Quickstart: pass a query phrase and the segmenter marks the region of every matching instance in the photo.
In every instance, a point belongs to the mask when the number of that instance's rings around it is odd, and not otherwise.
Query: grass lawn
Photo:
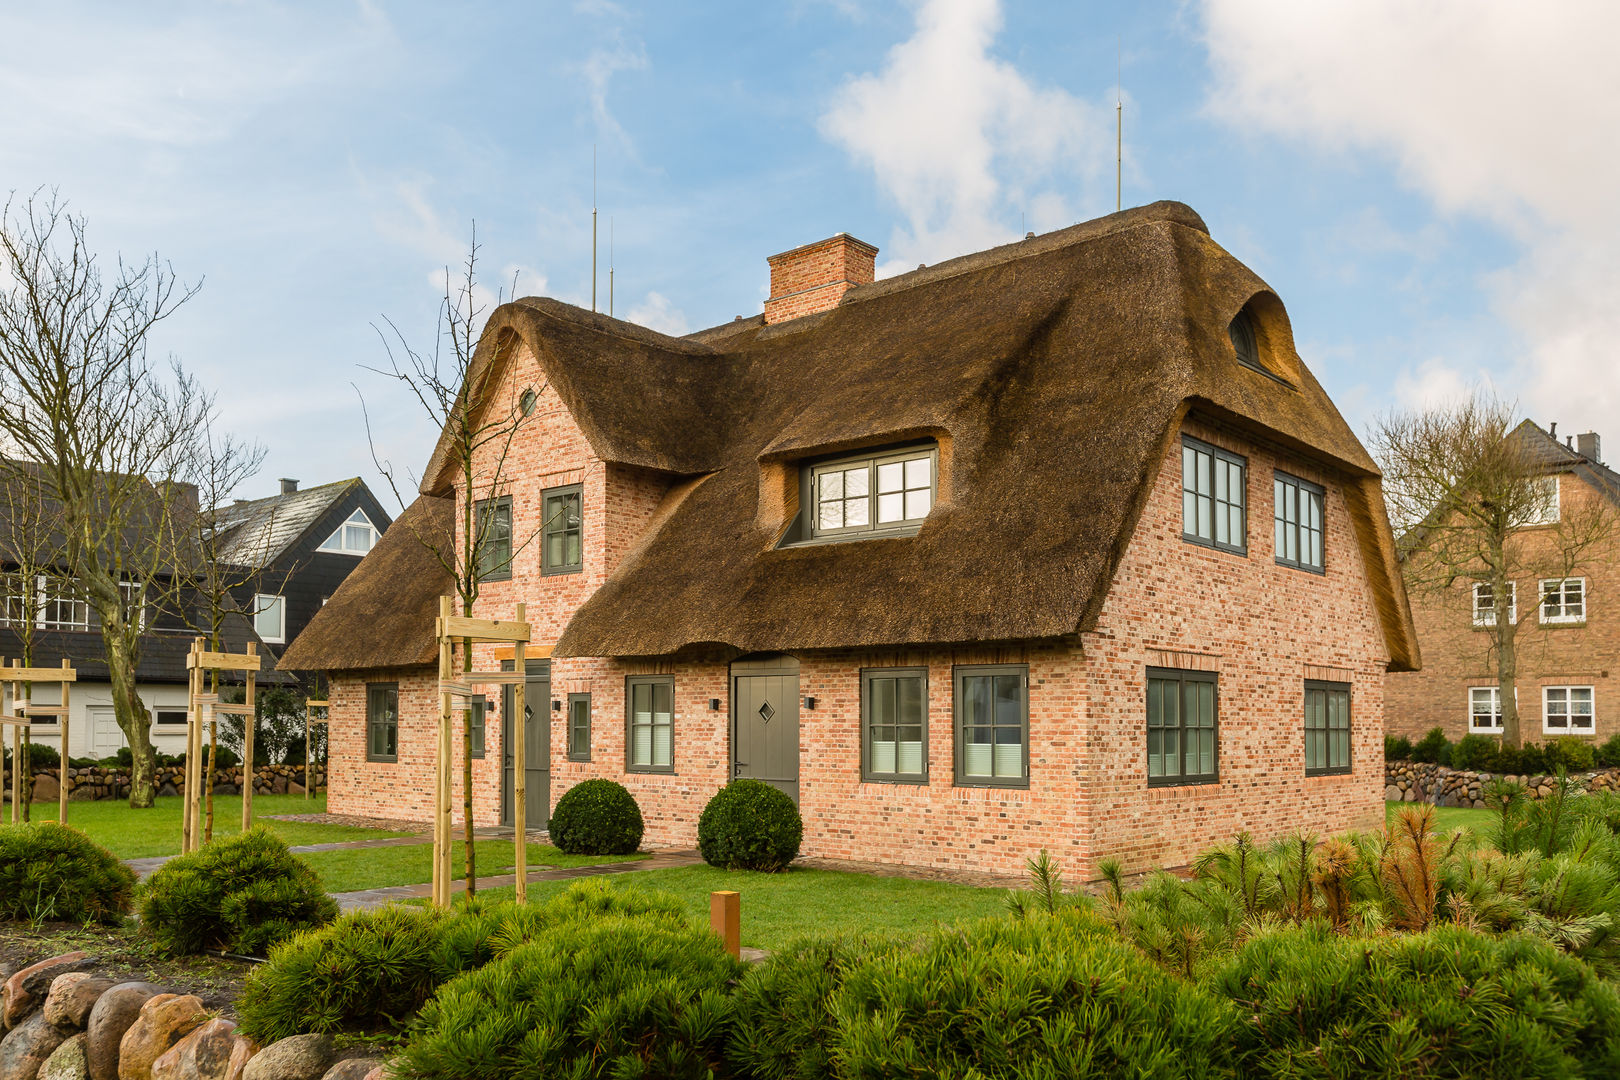
[[[183,798],[178,796],[158,797],[152,809],[130,810],[126,799],[69,803],[68,822],[123,859],[179,854]],[[296,795],[259,795],[253,801],[255,819],[291,845],[317,844],[401,836],[410,834],[344,826],[263,820],[263,815],[324,813],[326,802],[324,794],[308,800]],[[240,832],[241,796],[215,796],[214,837],[229,836]],[[57,803],[35,803],[32,808],[32,820],[56,820]]]
[[[1435,807],[1435,825],[1438,831],[1446,832],[1459,827],[1481,830],[1489,826],[1494,813],[1486,809],[1455,807]],[[1411,803],[1397,802],[1386,802],[1387,820],[1391,823],[1395,822],[1400,807],[1420,805]]]
[[[819,869],[794,869],[778,874],[720,870],[707,866],[692,866],[625,874],[614,879],[619,886],[669,892],[683,902],[696,925],[708,926],[710,892],[732,890],[741,893],[742,945],[776,951],[803,935],[850,932],[919,933],[939,924],[957,924],[1004,912],[1007,890]],[[571,881],[554,881],[529,884],[531,904],[567,889]],[[510,898],[510,888],[480,892],[491,897]]]
[[[328,892],[347,892],[379,887],[424,883],[432,880],[431,845],[418,845],[308,853],[299,856],[318,873]],[[528,846],[529,869],[561,868],[644,859],[645,855],[609,856],[569,856],[551,845],[532,843]],[[513,869],[515,848],[510,840],[484,840],[477,842],[477,872],[480,878],[509,874]],[[464,843],[457,841],[450,856],[454,879],[464,878]]]

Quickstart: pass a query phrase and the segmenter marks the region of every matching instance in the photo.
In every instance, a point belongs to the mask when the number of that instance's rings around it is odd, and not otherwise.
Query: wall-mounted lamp
[[[812,696],[806,696],[803,700],[803,706],[808,711],[813,711],[816,706],[816,698]]]
[[[711,711],[719,711],[721,706],[721,701],[717,698],[711,698],[709,701],[709,707]]]
[[[551,702],[551,708],[553,712],[560,712],[562,708],[562,701],[554,699]]]

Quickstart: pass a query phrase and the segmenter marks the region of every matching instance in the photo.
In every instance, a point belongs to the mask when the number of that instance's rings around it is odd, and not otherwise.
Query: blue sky
[[[476,219],[485,284],[589,304],[591,161],[597,156],[602,308],[606,309],[610,219],[618,315],[675,333],[758,312],[766,292],[765,256],[843,230],[880,245],[880,274],[1072,223],[1112,209],[1116,61],[1125,84],[1125,204],[1179,198],[1202,213],[1216,239],[1266,277],[1289,307],[1301,353],[1359,431],[1379,410],[1423,404],[1484,380],[1566,431],[1603,426],[1620,406],[1613,342],[1620,333],[1615,151],[1593,135],[1616,130],[1615,16],[1599,4],[1452,0],[1417,6],[1389,1],[1206,0],[1119,5],[952,0],[629,3],[242,3],[10,5],[0,21],[0,189],[54,186],[90,221],[93,241],[107,254],[158,251],[203,291],[163,328],[160,342],[218,391],[224,426],[269,447],[265,470],[241,495],[269,494],[278,475],[313,483],[361,474],[385,495],[372,467],[356,387],[365,394],[383,455],[410,470],[425,461],[434,432],[395,389],[363,368],[385,359],[373,325],[388,316],[418,345],[430,345],[443,266],[459,261]]]

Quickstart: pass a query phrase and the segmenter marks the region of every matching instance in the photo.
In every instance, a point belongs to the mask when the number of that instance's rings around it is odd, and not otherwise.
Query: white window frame
[[[1477,581],[1472,584],[1471,592],[1472,604],[1472,618],[1474,627],[1490,627],[1495,625],[1494,602],[1482,608],[1480,602],[1480,589],[1491,589],[1491,583]],[[1509,582],[1509,623],[1517,625],[1516,582]]]
[[[41,630],[86,631],[90,630],[90,614],[88,601],[76,598],[75,582],[42,574],[37,577],[38,599],[36,627]],[[51,617],[47,613],[59,612],[62,604],[70,605],[75,618],[66,621]]]
[[[253,626],[261,640],[269,644],[284,644],[286,637],[286,597],[276,594],[255,594],[254,601]],[[259,618],[270,611],[273,606],[278,614],[278,631],[274,636],[264,633],[260,628]]]
[[[1499,688],[1496,684],[1488,686],[1472,686],[1468,688],[1468,733],[1473,734],[1501,734],[1503,730]],[[1476,717],[1483,714],[1476,706],[1476,695],[1481,693],[1486,695],[1489,715],[1494,718],[1494,723],[1488,726],[1476,725]],[[1515,698],[1518,692],[1515,687]]]
[[[1538,607],[1538,616],[1541,623],[1548,625],[1583,625],[1587,619],[1587,603],[1586,580],[1583,576],[1554,579],[1541,579],[1540,584],[1540,603]],[[1571,615],[1566,613],[1570,607],[1569,588],[1571,584],[1576,585],[1580,615]],[[1551,617],[1546,614],[1547,599],[1554,591],[1559,596],[1558,606],[1560,614]]]
[[[138,629],[144,632],[147,628],[148,622],[148,606],[145,601],[144,584],[137,581],[122,581],[119,585],[120,592],[126,607],[139,600],[138,615]]]
[[[321,552],[363,556],[373,549],[380,537],[380,533],[362,509],[358,508],[340,524],[331,536],[316,549]],[[352,548],[347,545],[346,530],[351,527],[357,527],[362,523],[370,532],[370,544],[366,549]]]
[[[1542,722],[1544,735],[1595,735],[1596,729],[1595,688],[1590,685],[1575,685],[1542,686]],[[1572,710],[1574,692],[1583,691],[1589,696],[1590,711],[1586,714],[1587,724],[1577,728],[1574,721],[1578,714]],[[1549,726],[1549,718],[1552,694],[1558,691],[1564,695],[1564,709],[1562,714],[1568,722],[1562,727]]]
[[[1554,525],[1561,520],[1561,487],[1558,474],[1553,474],[1536,479],[1536,484],[1551,487],[1551,495],[1545,514],[1537,517],[1528,517],[1517,524],[1521,527],[1532,527]]]

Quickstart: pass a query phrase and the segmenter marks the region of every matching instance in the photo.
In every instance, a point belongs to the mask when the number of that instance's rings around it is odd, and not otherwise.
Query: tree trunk
[[[465,887],[467,896],[474,896],[477,892],[473,813],[473,764],[471,730],[474,709],[471,698],[467,698],[463,716],[462,744],[463,754],[463,797],[465,864]],[[463,672],[472,671],[472,643],[470,639],[463,639]],[[464,613],[470,615],[470,605],[464,605]]]
[[[151,808],[154,804],[154,779],[155,765],[150,740],[151,717],[139,695],[136,678],[135,665],[128,649],[118,640],[107,640],[106,659],[117,723],[125,735],[131,750],[132,760],[129,805],[133,808]],[[63,763],[65,767],[67,759],[64,747]],[[111,639],[113,635],[104,635],[104,640]]]
[[[1495,584],[1494,604],[1496,624],[1494,628],[1497,648],[1497,680],[1504,745],[1516,749],[1522,748],[1523,742],[1516,695],[1516,626],[1510,618],[1511,613],[1506,582]]]

